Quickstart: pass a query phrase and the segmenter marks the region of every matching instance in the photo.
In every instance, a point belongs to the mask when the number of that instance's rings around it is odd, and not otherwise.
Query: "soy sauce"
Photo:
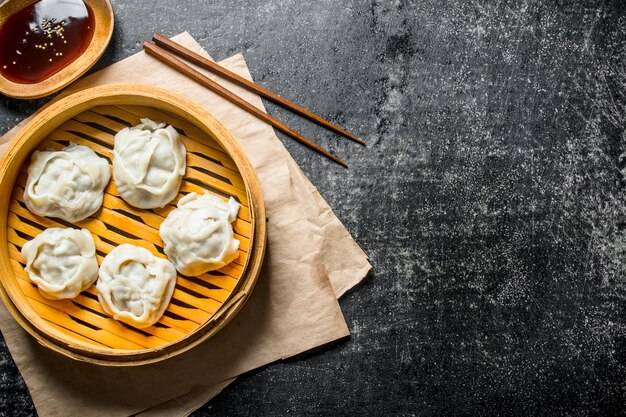
[[[0,28],[0,73],[6,78],[14,82],[27,84],[36,83],[44,80],[70,64],[85,51],[92,39],[95,27],[93,11],[81,0],[40,0],[11,15]]]

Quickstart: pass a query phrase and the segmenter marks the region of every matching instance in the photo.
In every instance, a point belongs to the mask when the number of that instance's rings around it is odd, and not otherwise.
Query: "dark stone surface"
[[[620,173],[619,156],[626,147],[624,131],[626,108],[626,4],[622,1],[486,1],[444,0],[372,2],[230,1],[211,2],[135,0],[114,2],[117,24],[114,40],[98,69],[139,51],[143,41],[159,30],[170,36],[187,29],[217,60],[243,50],[256,81],[337,122],[368,141],[368,148],[361,148],[271,105],[270,112],[347,160],[352,169],[345,171],[286,138],[286,146],[371,258],[374,269],[363,285],[340,301],[353,334],[349,340],[244,375],[196,415],[418,414],[423,415],[623,415],[626,402],[626,185]],[[25,387],[5,347],[0,350],[0,398],[2,415],[28,415],[35,413]],[[43,104],[1,98],[0,129],[2,133]]]

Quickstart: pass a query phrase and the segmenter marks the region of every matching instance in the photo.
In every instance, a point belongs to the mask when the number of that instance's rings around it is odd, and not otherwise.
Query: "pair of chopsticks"
[[[363,141],[351,134],[307,110],[289,101],[275,93],[244,78],[208,59],[169,39],[158,33],[153,36],[154,43],[144,42],[144,50],[150,55],[194,80],[224,98],[304,144],[348,169],[347,164],[336,156],[278,120],[267,114],[224,87],[209,78],[174,55],[175,54],[240,86],[252,91],[289,109],[300,115],[309,119],[321,125],[362,145],[366,145]]]

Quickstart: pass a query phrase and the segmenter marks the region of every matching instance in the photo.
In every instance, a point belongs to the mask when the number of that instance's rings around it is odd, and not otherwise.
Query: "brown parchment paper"
[[[367,258],[317,191],[304,175],[279,141],[271,127],[141,52],[77,82],[71,90],[98,85],[127,83],[156,85],[182,94],[200,104],[216,116],[242,145],[258,174],[266,202],[268,222],[268,248],[264,268],[251,298],[239,315],[215,337],[186,353],[161,363],[133,368],[107,368],[73,361],[41,347],[21,329],[4,308],[0,306],[0,328],[14,359],[28,386],[38,412],[42,416],[59,415],[111,416],[136,414],[160,416],[187,415],[213,397],[243,372],[305,351],[348,335],[348,330],[336,299],[364,278],[370,268]],[[245,77],[252,79],[242,55],[235,55],[220,64]],[[263,108],[260,97],[224,81],[219,81],[258,107]],[[175,37],[176,41],[206,56],[206,52],[187,33]],[[3,142],[11,140],[21,124],[1,138]]]

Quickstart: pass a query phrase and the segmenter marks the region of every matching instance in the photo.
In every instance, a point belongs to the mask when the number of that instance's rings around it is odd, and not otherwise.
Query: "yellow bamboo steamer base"
[[[259,182],[243,150],[217,120],[199,106],[175,94],[154,87],[122,85],[97,87],[80,91],[49,105],[34,117],[17,135],[0,161],[0,223],[0,291],[0,296],[15,319],[42,345],[75,359],[103,365],[124,366],[151,363],[180,354],[212,336],[238,312],[250,295],[261,269],[266,243],[265,209]],[[96,243],[98,263],[118,244],[129,243],[144,247],[157,256],[165,258],[158,229],[161,223],[183,195],[190,192],[207,192],[226,199],[232,196],[242,204],[233,228],[240,245],[238,258],[224,268],[194,277],[178,276],[172,300],[162,318],[154,326],[139,330],[115,320],[104,312],[97,299],[97,291],[94,284],[74,299],[51,301],[41,296],[36,286],[28,278],[20,252],[24,243],[49,227],[72,227],[89,229]],[[24,204],[23,193],[30,156],[34,150],[61,149],[71,142],[86,146],[111,162],[114,134],[124,127],[138,124],[141,116],[168,123],[177,129],[187,150],[187,169],[178,197],[165,208],[149,210],[134,208],[121,200],[112,179],[106,189],[102,208],[90,218],[72,224],[56,218],[41,217],[30,212]]]

